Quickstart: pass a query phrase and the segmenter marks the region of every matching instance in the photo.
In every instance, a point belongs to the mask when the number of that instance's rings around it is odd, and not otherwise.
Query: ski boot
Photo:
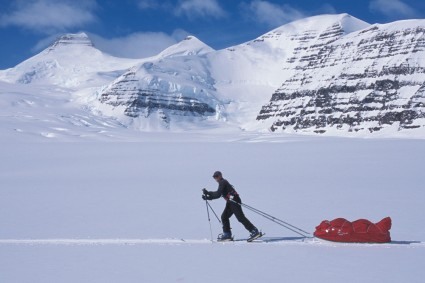
[[[263,233],[256,228],[251,231],[250,236],[247,240],[249,242],[251,242],[263,236],[265,234]]]
[[[231,233],[229,232],[225,232],[223,233],[218,235],[217,241],[220,242],[233,241],[233,238]]]

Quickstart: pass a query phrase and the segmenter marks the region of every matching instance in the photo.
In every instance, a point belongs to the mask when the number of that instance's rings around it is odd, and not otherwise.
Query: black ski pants
[[[230,221],[230,217],[234,214],[239,222],[243,224],[245,228],[249,231],[251,231],[256,228],[255,227],[246,217],[243,212],[240,204],[241,200],[239,196],[234,196],[233,200],[238,203],[235,203],[229,200],[226,203],[225,209],[224,210],[221,216],[221,218],[223,226],[223,232],[231,232]]]

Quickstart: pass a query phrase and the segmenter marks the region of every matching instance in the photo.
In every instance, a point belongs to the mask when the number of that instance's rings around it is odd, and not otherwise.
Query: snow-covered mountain
[[[298,21],[278,28],[252,41],[222,50],[215,51],[194,37],[189,37],[177,44],[170,47],[155,57],[128,72],[101,91],[99,100],[116,108],[116,115],[123,112],[128,116],[137,118],[141,116],[149,119],[149,124],[162,124],[167,127],[172,123],[171,115],[188,116],[198,115],[219,118],[225,118],[227,122],[245,129],[258,128],[256,118],[262,106],[267,103],[271,95],[285,79],[297,72],[295,67],[299,61],[300,50],[308,49],[305,53],[313,53],[322,46],[348,33],[368,26],[368,24],[346,14],[318,16]],[[138,119],[145,128],[149,125]],[[310,45],[315,47],[310,50]]]
[[[371,25],[347,14],[315,16],[290,23],[277,28],[251,41],[239,45],[216,51],[195,37],[190,36],[153,57],[134,60],[113,57],[96,49],[86,34],[69,34],[62,37],[41,53],[8,70],[0,71],[0,79],[9,83],[42,85],[45,90],[49,85],[69,89],[72,99],[100,118],[105,117],[116,119],[124,126],[144,130],[204,128],[209,125],[221,128],[233,127],[253,131],[327,133],[341,135],[367,135],[384,132],[390,136],[397,133],[424,133],[425,119],[423,112],[425,85],[425,50],[425,20],[400,21],[384,25]]]
[[[270,126],[271,130],[304,131],[323,133],[330,131],[353,132],[395,131],[423,128],[425,124],[425,20],[410,20],[381,25],[377,24],[315,47],[308,46],[306,50],[311,52],[299,55],[300,61],[292,67],[297,71],[284,81],[282,85],[273,95],[269,103],[264,105],[257,118]]]
[[[50,46],[38,54],[12,68],[0,72],[0,80],[13,83],[26,84],[52,85],[77,89],[94,86],[100,86],[108,83],[139,61],[133,59],[117,58],[104,53],[94,47],[93,43],[85,33],[67,34],[62,36]]]
[[[281,86],[284,81],[300,71],[297,67],[309,63],[304,60],[321,47],[351,32],[368,27],[368,24],[347,14],[339,15],[321,15],[300,20],[281,26],[251,41],[209,54],[213,76],[216,81],[216,87],[223,98],[230,101],[228,110],[237,116],[228,118],[235,118],[237,124],[246,129],[264,129],[264,125],[256,123],[256,118],[262,106],[269,101],[272,93]]]
[[[221,103],[216,97],[215,83],[208,69],[208,61],[204,55],[214,50],[194,37],[190,36],[181,42],[168,48],[161,53],[132,68],[101,90],[98,94],[98,99],[95,108],[119,117],[123,114],[134,119],[130,122],[138,128],[145,129],[152,129],[169,128],[172,121],[175,126],[188,120],[198,122],[204,118],[211,118],[216,121],[222,118],[220,114],[222,108]]]

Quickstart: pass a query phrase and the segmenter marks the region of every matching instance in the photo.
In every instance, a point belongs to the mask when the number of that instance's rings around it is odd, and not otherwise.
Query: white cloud
[[[182,29],[177,29],[171,35],[160,32],[139,32],[130,34],[126,36],[111,38],[105,38],[96,34],[86,32],[96,48],[104,52],[117,57],[128,58],[144,58],[156,55],[168,47],[182,40],[190,34]],[[37,53],[51,45],[54,42],[63,34],[59,33],[57,34],[51,35],[39,41],[31,50],[33,53]]]
[[[402,1],[400,0],[372,0],[369,6],[372,11],[380,13],[388,17],[393,18],[410,18],[419,17],[418,13],[411,7]]]
[[[302,18],[307,17],[304,13],[286,4],[282,5],[271,3],[267,1],[255,0],[248,4],[249,5],[244,5],[244,9],[247,14],[247,16],[256,21],[267,25],[271,27],[279,26],[286,23]]]
[[[58,1],[52,0],[30,0],[26,1],[20,0],[15,0],[12,11],[8,13],[4,13],[0,15],[0,26],[17,26],[44,33],[49,33],[82,26],[88,23],[96,22],[96,18],[93,12],[97,5],[95,0],[89,0],[85,1],[81,0],[62,0]]]
[[[156,9],[160,7],[160,3],[158,1],[154,0],[139,0],[138,3],[138,7],[143,10],[148,9]]]
[[[52,44],[54,42],[61,36],[64,34],[54,34],[40,40],[39,40],[35,46],[31,48],[31,52],[36,53],[46,48]]]
[[[316,14],[337,14],[337,11],[332,5],[328,3],[324,3],[316,12],[318,13]]]
[[[137,4],[140,10],[162,10],[170,12],[174,14],[174,16],[181,17],[186,17],[191,20],[202,18],[221,18],[226,16],[226,12],[222,9],[217,0],[178,0],[177,3],[170,1],[144,0],[138,0]]]
[[[191,19],[201,17],[211,17],[218,18],[225,17],[226,13],[220,6],[216,0],[180,0],[175,10],[175,14],[178,16],[185,16]]]
[[[93,34],[89,34],[90,39],[92,40],[96,48],[114,56],[128,58],[144,58],[156,55],[168,47],[180,41],[186,37],[189,34],[183,30],[175,30],[171,35],[161,32],[141,32],[135,33],[122,37],[111,38],[109,39]]]

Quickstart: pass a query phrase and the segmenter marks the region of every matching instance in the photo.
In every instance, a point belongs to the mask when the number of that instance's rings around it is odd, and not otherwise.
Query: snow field
[[[425,272],[421,266],[425,258],[423,218],[425,194],[422,187],[422,161],[425,156],[425,143],[420,140],[377,140],[295,137],[269,142],[263,137],[247,139],[254,142],[202,142],[198,137],[182,139],[180,135],[168,133],[161,137],[162,142],[95,142],[63,143],[59,142],[1,143],[0,152],[0,282],[283,282],[341,282],[421,282]],[[241,195],[242,201],[310,232],[323,220],[344,217],[350,220],[366,218],[376,222],[386,216],[393,218],[392,238],[395,244],[385,245],[355,245],[292,241],[297,235],[247,210],[246,215],[254,224],[267,233],[266,238],[285,238],[282,242],[209,244],[210,234],[205,205],[201,198],[201,188],[215,189],[217,185],[210,175],[220,169]],[[232,217],[231,222],[235,238],[246,238],[248,232]],[[211,221],[214,237],[221,232],[219,222],[211,214]],[[217,200],[210,203],[220,216],[225,201]],[[159,138],[153,134],[147,134],[146,140]]]
[[[420,260],[423,256],[424,249],[375,247],[341,247],[337,248],[316,246],[302,246],[257,244],[241,245],[226,244],[192,245],[83,246],[1,246],[2,256],[0,260],[2,271],[0,275],[1,282],[219,282],[280,282],[284,281],[297,282],[310,282],[314,280],[321,282],[420,282],[423,271]]]

